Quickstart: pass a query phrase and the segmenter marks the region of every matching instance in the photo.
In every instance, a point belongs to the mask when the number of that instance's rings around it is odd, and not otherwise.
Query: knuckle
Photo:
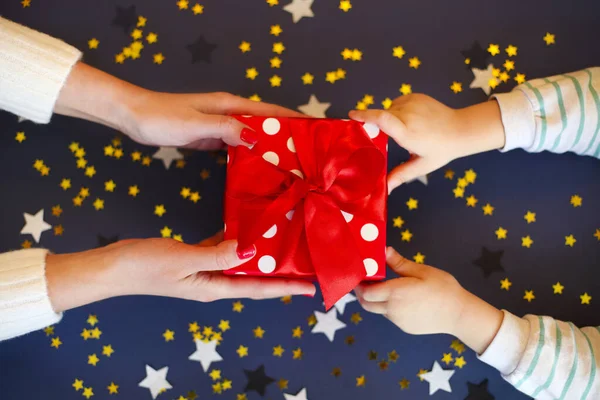
[[[214,257],[214,262],[218,270],[225,270],[230,268],[233,266],[230,259],[226,255],[224,251],[223,252],[222,247],[218,247]]]

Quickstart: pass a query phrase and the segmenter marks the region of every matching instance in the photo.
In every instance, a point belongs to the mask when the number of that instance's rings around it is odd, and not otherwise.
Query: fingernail
[[[245,249],[241,249],[238,247],[236,251],[238,258],[242,260],[252,258],[256,253],[256,247],[253,245]]]
[[[243,128],[240,135],[241,140],[251,145],[257,144],[258,140],[258,134],[254,131],[248,128]]]

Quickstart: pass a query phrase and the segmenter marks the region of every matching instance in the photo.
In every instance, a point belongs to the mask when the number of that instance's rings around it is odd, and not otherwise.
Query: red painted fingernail
[[[239,246],[236,251],[238,258],[244,260],[244,259],[248,259],[252,257],[256,254],[256,248],[253,244],[252,246],[247,248],[248,249],[239,249]]]
[[[251,145],[257,144],[258,140],[258,134],[254,131],[248,128],[243,128],[240,135],[241,140]]]

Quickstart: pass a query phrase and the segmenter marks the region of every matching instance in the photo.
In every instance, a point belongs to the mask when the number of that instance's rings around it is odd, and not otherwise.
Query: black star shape
[[[495,252],[491,251],[484,247],[482,247],[482,252],[480,257],[472,262],[476,265],[482,269],[485,278],[489,277],[493,272],[498,271],[505,271],[500,263],[504,251],[500,250]]]
[[[195,42],[186,46],[192,55],[192,63],[195,63],[199,61],[203,61],[209,63],[211,62],[211,53],[216,49],[217,45],[209,43],[205,40],[203,36],[200,36]]]
[[[265,396],[266,388],[267,386],[275,381],[273,378],[266,376],[263,364],[253,371],[243,369],[248,381],[248,382],[244,390],[246,392],[253,390],[260,394],[261,396]]]
[[[98,248],[107,246],[118,241],[120,236],[116,235],[111,237],[105,237],[101,235],[97,235],[98,243]]]
[[[474,68],[481,69],[487,69],[487,62],[489,55],[487,51],[483,49],[477,41],[475,41],[469,50],[460,51],[465,58],[469,58],[470,62],[467,66],[468,69]]]
[[[496,399],[489,393],[487,388],[488,384],[488,379],[484,379],[481,383],[477,384],[477,385],[473,383],[467,382],[468,388],[469,393],[465,400],[492,400]]]
[[[116,6],[116,15],[111,24],[113,26],[122,27],[125,33],[129,34],[130,30],[136,25],[137,19],[135,5],[132,5],[127,8]]]

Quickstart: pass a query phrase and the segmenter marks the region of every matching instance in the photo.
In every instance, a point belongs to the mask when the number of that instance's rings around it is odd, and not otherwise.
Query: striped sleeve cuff
[[[62,41],[0,17],[0,108],[37,123],[48,123],[54,110],[54,106],[72,68],[81,57],[80,51]]]
[[[60,321],[62,314],[55,313],[50,302],[45,274],[45,262],[48,251],[41,249],[29,249],[0,254],[0,340],[4,340],[46,327]]]
[[[527,149],[533,145],[535,138],[535,126],[534,111],[531,102],[521,90],[516,89],[511,92],[507,93],[496,94],[491,97],[498,102],[501,113],[501,117],[505,133],[505,146],[500,150],[504,152],[519,148]]]
[[[519,318],[505,310],[502,310],[504,315],[503,321],[499,330],[492,342],[488,347],[478,358],[482,361],[490,365],[500,371],[503,376],[511,374],[517,367],[521,359],[527,345],[530,327],[530,323],[525,319]]]

